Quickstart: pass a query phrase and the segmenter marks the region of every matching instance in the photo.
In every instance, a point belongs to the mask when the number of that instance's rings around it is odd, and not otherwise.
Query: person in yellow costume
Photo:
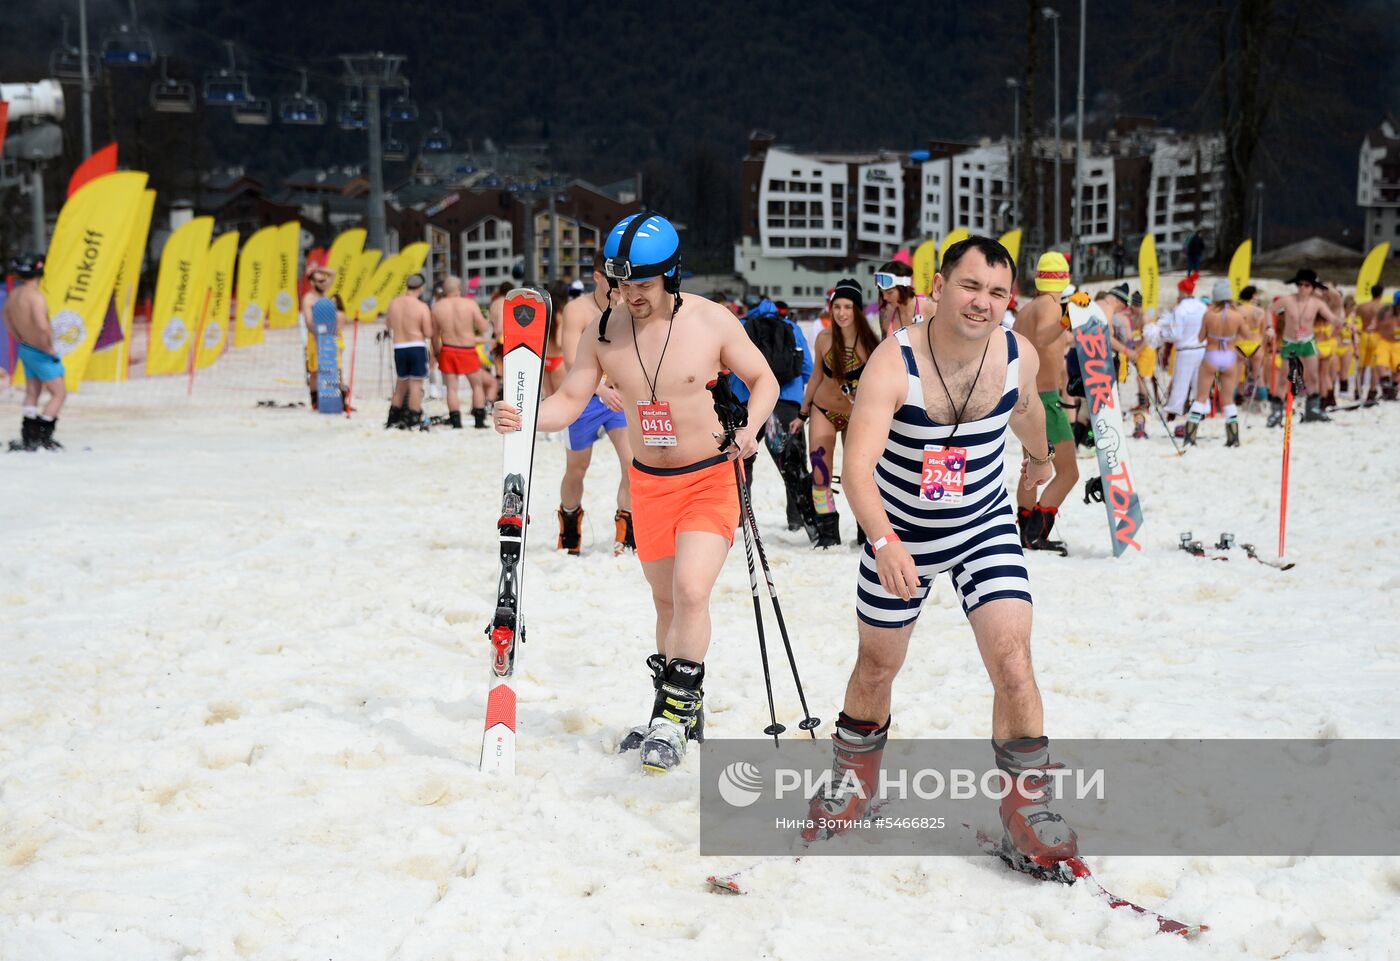
[[[1384,288],[1378,284],[1369,291],[1370,299],[1358,304],[1357,310],[1359,331],[1359,353],[1358,382],[1358,395],[1364,394],[1364,406],[1375,406],[1380,375],[1374,368],[1376,364],[1377,326],[1378,315],[1384,306],[1382,299]]]
[[[312,313],[315,304],[323,298],[330,297],[334,300],[337,309],[336,328],[337,356],[344,351],[343,331],[345,320],[344,308],[339,296],[328,294],[334,279],[335,269],[324,265],[310,265],[308,269],[309,287],[301,300],[301,318],[303,326],[306,372],[312,410],[317,408],[316,376],[318,369],[318,355]],[[340,391],[344,400],[346,391],[338,371],[338,379],[341,383]]]
[[[1241,363],[1247,369],[1248,379],[1253,385],[1254,398],[1261,402],[1269,397],[1268,385],[1264,376],[1266,345],[1271,343],[1274,337],[1273,326],[1267,322],[1267,312],[1254,303],[1258,288],[1250,284],[1240,291],[1239,309],[1245,320],[1244,332],[1234,346],[1241,356]]]

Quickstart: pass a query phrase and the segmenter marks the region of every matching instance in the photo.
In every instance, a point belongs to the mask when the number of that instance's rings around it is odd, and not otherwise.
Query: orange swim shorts
[[[638,559],[644,562],[675,556],[676,535],[683,531],[706,531],[725,537],[731,545],[740,519],[739,499],[733,466],[722,454],[698,463],[679,468],[660,468],[645,466],[634,460],[629,470],[633,510],[634,533]]]
[[[443,374],[460,375],[468,375],[481,369],[480,358],[476,351],[475,347],[465,347],[442,343],[438,359],[439,367]]]

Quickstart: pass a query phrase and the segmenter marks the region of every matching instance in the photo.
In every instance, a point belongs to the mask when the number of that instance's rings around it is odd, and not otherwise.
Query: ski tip
[[[728,876],[709,876],[706,881],[711,891],[717,893],[735,895],[742,895],[746,893],[742,890],[734,879]]]

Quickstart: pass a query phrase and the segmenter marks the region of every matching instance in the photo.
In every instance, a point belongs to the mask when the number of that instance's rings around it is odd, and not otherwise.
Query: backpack
[[[794,327],[780,316],[770,300],[766,299],[746,314],[744,324],[749,337],[764,356],[780,386],[801,376],[803,364],[803,347],[798,344]]]

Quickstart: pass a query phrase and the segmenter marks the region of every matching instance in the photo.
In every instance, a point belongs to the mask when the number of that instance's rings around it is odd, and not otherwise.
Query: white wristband
[[[876,540],[872,543],[873,552],[877,553],[890,543],[898,542],[901,540],[896,533],[892,532],[891,533]]]

